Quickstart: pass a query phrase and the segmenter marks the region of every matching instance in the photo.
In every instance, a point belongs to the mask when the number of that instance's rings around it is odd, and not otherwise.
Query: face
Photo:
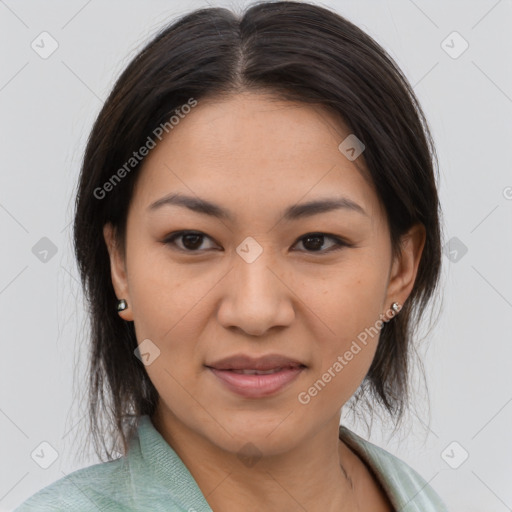
[[[423,244],[423,232],[417,227],[404,238],[402,257],[393,260],[386,217],[371,184],[337,146],[351,133],[323,110],[309,105],[279,101],[264,95],[244,93],[219,101],[200,101],[149,154],[138,178],[127,218],[126,259],[116,250],[110,225],[105,225],[104,236],[111,255],[112,278],[117,297],[126,299],[130,308],[120,314],[125,320],[133,321],[141,352],[147,354],[145,368],[160,397],[159,414],[221,448],[234,452],[250,440],[264,453],[277,454],[312,436],[320,427],[339,420],[340,408],[358,388],[372,363],[384,314],[388,317],[392,301],[403,304],[412,289]],[[310,202],[332,200],[331,207],[301,208]],[[230,360],[223,367],[218,361],[243,354],[251,360]],[[241,372],[241,368],[266,370],[267,375]],[[162,201],[173,194],[190,200]],[[258,359],[270,355],[280,355],[283,359]],[[201,201],[212,203],[216,207],[199,206]],[[356,160],[362,167],[364,154]]]

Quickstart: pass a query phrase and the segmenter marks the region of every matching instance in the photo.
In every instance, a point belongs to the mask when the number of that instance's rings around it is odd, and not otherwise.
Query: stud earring
[[[401,310],[402,306],[397,302],[393,302],[391,306],[391,310],[393,311],[393,315],[391,317],[387,317],[384,321],[384,323],[387,323]],[[388,313],[389,315],[389,311],[388,309]]]
[[[117,307],[117,311],[119,312],[124,310],[128,308],[128,307],[127,303],[125,299],[120,299],[118,302]]]

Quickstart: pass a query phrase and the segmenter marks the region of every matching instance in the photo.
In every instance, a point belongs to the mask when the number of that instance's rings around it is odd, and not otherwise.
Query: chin
[[[226,451],[239,454],[240,452],[253,450],[266,456],[277,455],[291,449],[297,442],[297,434],[300,430],[296,423],[285,419],[289,415],[289,411],[282,414],[264,415],[260,413],[248,414],[244,419],[238,418],[228,423],[222,422],[225,429],[221,428],[217,429],[214,438],[209,434],[210,441]]]

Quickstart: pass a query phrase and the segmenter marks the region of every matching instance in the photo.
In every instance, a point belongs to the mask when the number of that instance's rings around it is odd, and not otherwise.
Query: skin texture
[[[373,188],[353,162],[337,149],[350,131],[320,107],[277,100],[265,94],[240,93],[221,100],[202,101],[150,152],[138,177],[127,220],[126,259],[118,251],[110,224],[105,225],[104,236],[111,258],[112,280],[117,297],[126,299],[129,308],[119,313],[126,321],[134,321],[138,343],[150,338],[161,354],[145,369],[159,393],[159,404],[152,422],[188,467],[213,510],[225,512],[242,510],[299,511],[392,510],[372,474],[360,459],[337,437],[341,408],[357,389],[371,366],[379,336],[370,337],[366,346],[307,404],[298,402],[298,393],[306,391],[348,350],[358,334],[376,323],[395,301],[403,305],[412,289],[425,239],[424,226],[417,225],[403,238],[402,257],[393,260],[386,215]],[[239,352],[257,356],[276,352],[300,361],[308,367],[282,391],[266,398],[248,399],[230,392],[204,365]],[[359,204],[367,214],[341,208],[288,222],[282,218],[284,209],[295,204],[332,196],[343,196]],[[148,205],[173,191],[210,200],[233,213],[233,220],[219,219],[172,204],[149,212]],[[235,250],[250,235],[264,250],[255,261],[248,263]],[[205,236],[192,244],[181,237],[165,245],[170,233],[181,230],[201,231]],[[319,232],[337,236],[352,245],[338,249],[330,237],[307,243],[303,235]],[[257,462],[249,466],[236,455],[249,449],[247,442],[259,453]],[[340,462],[353,483],[345,478]],[[363,167],[363,154],[356,162]]]

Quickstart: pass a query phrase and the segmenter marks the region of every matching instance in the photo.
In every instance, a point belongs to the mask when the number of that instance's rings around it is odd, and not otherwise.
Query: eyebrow
[[[305,203],[292,205],[285,210],[282,216],[286,221],[291,221],[331,211],[342,209],[359,213],[363,215],[368,216],[366,212],[360,205],[348,198],[344,197],[329,197],[315,200]],[[185,207],[192,211],[221,219],[233,221],[235,216],[228,210],[214,203],[198,197],[189,196],[178,193],[171,193],[151,203],[147,209],[152,212],[166,205]]]

